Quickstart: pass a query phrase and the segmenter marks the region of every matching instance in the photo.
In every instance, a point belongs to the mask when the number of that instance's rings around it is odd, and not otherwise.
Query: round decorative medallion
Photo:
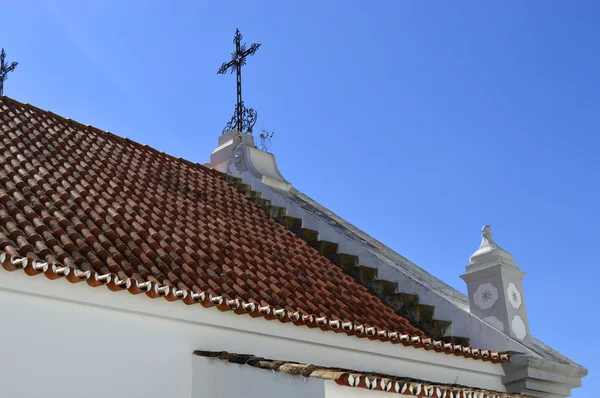
[[[513,308],[518,309],[521,307],[522,303],[522,298],[521,294],[515,284],[511,283],[508,285],[507,292],[507,296],[508,300],[513,307]]]
[[[491,308],[495,303],[498,299],[498,289],[490,283],[482,283],[478,288],[473,297],[475,305],[477,305],[480,309],[485,310]]]
[[[521,317],[517,315],[515,315],[512,320],[511,325],[511,329],[514,334],[518,339],[522,340],[526,337],[527,333],[526,327]]]

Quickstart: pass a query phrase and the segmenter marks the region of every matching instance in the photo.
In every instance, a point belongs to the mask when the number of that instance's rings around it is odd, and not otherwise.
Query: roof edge
[[[309,364],[280,360],[273,360],[246,354],[236,354],[223,351],[210,351],[196,350],[193,354],[201,357],[228,362],[233,364],[244,365],[260,369],[279,372],[294,376],[311,377],[332,381],[341,386],[357,388],[415,396],[422,396],[440,398],[451,396],[474,396],[484,398],[496,398],[500,397],[509,398],[523,398],[521,394],[516,395],[503,393],[453,384],[449,385],[407,378],[399,376],[379,374],[339,368],[332,368]]]
[[[94,271],[84,271],[74,267],[52,262],[45,262],[0,250],[0,266],[10,273],[21,269],[29,276],[44,274],[50,281],[65,277],[71,284],[84,281],[91,287],[98,287],[103,285],[114,292],[125,290],[134,295],[144,293],[151,298],[162,297],[169,301],[182,301],[186,304],[201,304],[204,308],[215,307],[222,312],[232,311],[238,315],[246,314],[254,318],[260,317],[270,320],[276,319],[284,323],[291,322],[298,326],[305,326],[311,328],[319,328],[324,331],[343,332],[348,336],[352,336],[429,350],[437,352],[500,364],[511,360],[509,354],[463,346],[432,339],[428,337],[414,336],[363,325],[352,322],[346,322],[299,312],[281,309],[271,306],[263,306],[237,299],[231,299],[224,295],[215,296],[207,292],[194,292],[188,289],[181,289],[149,281],[140,281],[133,278],[121,279],[114,273],[100,274]]]

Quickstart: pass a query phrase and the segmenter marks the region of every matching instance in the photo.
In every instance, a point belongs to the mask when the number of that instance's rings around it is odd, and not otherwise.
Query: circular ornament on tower
[[[490,283],[482,283],[478,288],[473,297],[475,305],[477,305],[480,309],[485,310],[491,308],[495,304],[498,299],[498,289]]]
[[[511,325],[511,327],[512,331],[516,337],[520,340],[522,340],[526,337],[527,333],[526,327],[521,317],[517,315],[515,315],[512,320]]]
[[[508,285],[507,292],[507,296],[508,300],[513,307],[513,308],[518,309],[521,307],[522,303],[522,298],[521,294],[515,284],[511,283]]]

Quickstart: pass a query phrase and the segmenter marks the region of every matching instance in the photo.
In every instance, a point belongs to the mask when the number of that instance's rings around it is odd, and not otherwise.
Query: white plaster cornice
[[[511,267],[507,267],[502,264],[496,264],[491,266],[485,267],[475,270],[471,270],[465,274],[459,276],[466,282],[469,282],[473,280],[477,280],[488,276],[497,273],[502,272],[513,275],[518,277],[522,277],[527,274],[519,269]],[[469,266],[466,267],[469,269]]]
[[[588,370],[580,366],[561,364],[555,361],[524,355],[512,354],[510,362],[503,365],[506,375],[501,379],[508,392],[516,392],[534,397],[555,398],[563,398],[571,395],[571,389],[582,386],[582,378],[588,374]]]

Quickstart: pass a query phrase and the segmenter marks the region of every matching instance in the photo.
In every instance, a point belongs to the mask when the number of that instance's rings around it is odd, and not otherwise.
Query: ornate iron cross
[[[4,81],[7,80],[7,74],[15,69],[18,64],[17,62],[14,62],[9,65],[6,64],[5,61],[6,54],[4,50],[4,48],[2,48],[0,55],[0,96],[4,95],[3,94],[3,89]]]
[[[237,82],[237,102],[233,117],[225,127],[223,133],[234,129],[240,132],[252,134],[252,130],[257,118],[257,112],[251,108],[247,109],[244,105],[242,98],[242,89],[241,72],[242,66],[246,64],[246,57],[253,54],[257,51],[261,44],[253,43],[250,48],[246,48],[246,44],[241,44],[242,36],[237,28],[233,42],[236,46],[235,52],[231,54],[231,61],[222,64],[217,74],[225,74],[229,69],[231,73],[236,72]]]

